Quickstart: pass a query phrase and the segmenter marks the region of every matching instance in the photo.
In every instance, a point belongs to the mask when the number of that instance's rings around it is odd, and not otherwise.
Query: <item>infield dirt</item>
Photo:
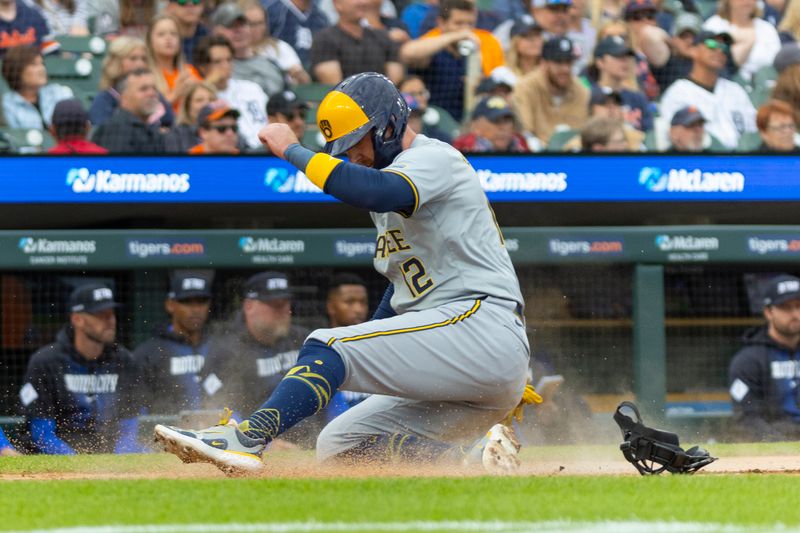
[[[421,467],[417,465],[379,465],[371,464],[348,466],[323,465],[316,463],[311,455],[287,454],[276,454],[274,461],[267,458],[265,472],[254,477],[265,477],[275,479],[401,477],[465,477],[486,475],[480,465],[463,466],[443,465]],[[114,471],[101,465],[87,465],[85,470],[31,472],[19,471],[4,473],[0,470],[0,480],[62,480],[115,479],[185,479],[224,478],[224,474],[213,466],[206,464],[182,464],[176,458],[173,465],[170,458],[165,458],[155,467],[132,471]],[[546,460],[526,459],[516,476],[618,476],[622,475],[639,476],[634,468],[623,459],[615,460],[570,457],[563,460],[550,458]],[[756,474],[766,473],[800,474],[800,455],[777,455],[773,456],[741,456],[722,458],[701,470],[697,475],[744,473]]]

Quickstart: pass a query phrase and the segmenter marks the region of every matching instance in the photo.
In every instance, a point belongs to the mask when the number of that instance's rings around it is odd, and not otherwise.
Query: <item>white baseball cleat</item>
[[[484,467],[489,473],[498,475],[515,473],[519,469],[520,463],[518,455],[521,446],[516,437],[513,429],[502,424],[496,424],[490,430],[487,435],[488,441],[483,449],[482,458],[482,462]]]
[[[263,440],[248,437],[234,424],[217,425],[203,430],[188,430],[159,424],[154,427],[155,440],[163,445],[165,451],[174,454],[185,463],[205,462],[213,464],[230,476],[258,473],[265,468],[261,455],[266,445]]]

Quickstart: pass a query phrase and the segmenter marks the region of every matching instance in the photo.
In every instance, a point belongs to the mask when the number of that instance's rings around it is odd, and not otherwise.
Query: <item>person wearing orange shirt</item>
[[[150,63],[154,65],[157,87],[160,93],[164,95],[176,111],[192,82],[203,81],[201,77],[194,67],[186,64],[183,55],[178,23],[171,15],[163,14],[155,18],[148,29],[145,41],[147,45]]]
[[[437,21],[437,27],[422,36],[403,45],[400,50],[400,59],[424,80],[431,94],[430,103],[444,108],[457,120],[461,120],[463,113],[463,90],[467,58],[475,48],[480,55],[481,70],[484,76],[489,76],[497,67],[504,66],[504,56],[500,43],[491,33],[484,30],[476,29],[478,11],[473,0],[442,0]]]
[[[238,111],[227,106],[223,101],[219,100],[203,107],[198,115],[198,133],[202,142],[189,150],[188,154],[239,154],[238,146],[239,141],[237,120],[240,115]]]

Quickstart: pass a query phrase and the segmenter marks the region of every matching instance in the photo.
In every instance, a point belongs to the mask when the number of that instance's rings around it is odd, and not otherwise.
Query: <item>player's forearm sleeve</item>
[[[115,454],[138,453],[143,451],[137,442],[138,426],[138,419],[134,417],[120,420],[119,425],[119,436],[115,448]]]
[[[56,425],[55,420],[51,419],[34,418],[30,422],[30,428],[33,441],[40,451],[45,454],[75,455],[76,453],[70,446],[56,435]]]
[[[388,318],[396,316],[396,313],[391,306],[391,301],[394,291],[394,285],[390,283],[384,294],[380,303],[374,313],[372,319],[373,320]]]
[[[315,153],[295,143],[284,152],[286,159],[303,171],[310,180],[325,192],[352,206],[380,213],[394,211],[405,213],[412,213],[416,207],[417,199],[414,188],[407,178],[398,173],[383,171],[349,163],[322,153]]]

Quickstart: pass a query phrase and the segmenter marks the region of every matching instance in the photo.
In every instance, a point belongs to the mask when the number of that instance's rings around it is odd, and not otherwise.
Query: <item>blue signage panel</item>
[[[545,155],[523,156],[475,156],[470,159],[489,198],[492,202],[632,201],[783,201],[800,199],[800,158],[793,156],[685,156],[651,154],[624,156]],[[271,202],[330,202],[335,200],[323,193],[291,165],[279,159],[265,156],[209,157],[187,156],[163,157],[69,156],[4,157],[0,166],[1,203],[248,203]]]

